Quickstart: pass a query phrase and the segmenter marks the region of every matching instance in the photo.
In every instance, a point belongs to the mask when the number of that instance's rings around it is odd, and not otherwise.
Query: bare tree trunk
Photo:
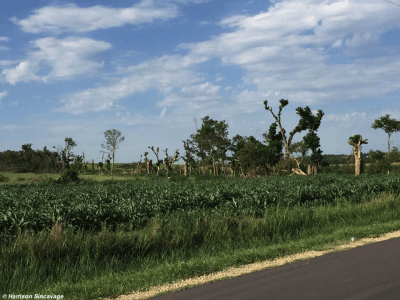
[[[92,161],[92,173],[94,174],[95,173],[94,164],[94,158]]]
[[[184,161],[184,176],[188,176],[188,165],[187,161]]]

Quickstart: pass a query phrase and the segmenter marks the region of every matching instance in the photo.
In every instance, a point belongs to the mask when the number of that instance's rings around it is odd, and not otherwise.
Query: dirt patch
[[[351,249],[369,244],[400,237],[400,231],[385,234],[377,238],[370,237],[372,238],[358,239],[356,237],[348,242],[324,251],[309,251],[302,253],[291,255],[281,258],[251,264],[239,267],[231,268],[220,272],[180,281],[176,283],[154,287],[145,292],[134,292],[128,295],[122,295],[114,299],[123,300],[146,299],[153,297],[161,293],[169,292],[179,290],[187,287],[199,285],[227,278],[230,278],[262,270],[267,268],[271,268],[280,266],[298,261],[312,258],[324,255],[328,253]],[[111,300],[111,298],[105,298],[102,300]]]

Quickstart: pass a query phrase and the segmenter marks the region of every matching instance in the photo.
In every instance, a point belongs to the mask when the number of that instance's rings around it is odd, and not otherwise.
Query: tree
[[[318,110],[316,117],[312,113],[310,108],[307,105],[305,109],[298,107],[296,110],[296,112],[300,117],[299,125],[300,131],[305,130],[309,130],[309,133],[303,137],[303,141],[307,148],[311,149],[312,153],[310,158],[311,162],[308,167],[308,175],[317,173],[318,168],[323,159],[322,154],[320,147],[320,139],[315,132],[318,130],[321,124],[321,121],[324,114],[322,110]]]
[[[368,144],[367,139],[363,140],[361,135],[355,135],[351,137],[350,136],[348,142],[352,147],[353,145],[353,154],[355,158],[355,175],[357,176],[364,172],[364,166],[363,159],[361,153],[361,145],[364,144]]]
[[[196,134],[192,134],[191,137],[195,146],[196,155],[201,156],[202,158],[203,166],[204,168],[204,161],[208,158],[210,158],[212,164],[213,174],[217,176],[217,172],[216,161],[219,159],[223,160],[226,159],[226,152],[229,148],[230,142],[228,138],[228,130],[227,132],[228,125],[223,121],[218,122],[218,121],[209,118],[209,116],[205,116],[207,117],[202,118],[202,124],[201,128],[196,130]]]
[[[186,154],[185,156],[181,156],[181,157],[184,161],[184,174],[185,176],[189,176],[189,166],[192,167],[196,164],[195,160],[192,156],[193,149],[192,140],[191,142],[188,138],[186,141],[182,141],[184,145],[185,154]]]
[[[61,166],[61,170],[62,172],[65,168],[69,169],[70,168],[70,164],[73,160],[74,155],[72,151],[73,146],[74,147],[78,145],[72,140],[74,139],[71,138],[65,138],[65,145],[64,149],[62,146],[57,146],[57,148],[54,146],[52,147],[58,150],[60,160],[58,161]]]
[[[157,162],[156,160],[157,171],[157,175],[158,177],[161,166],[163,162],[163,160],[161,159],[159,159],[159,148],[158,146],[155,152],[154,147],[155,146],[150,146],[147,148],[151,149],[156,156]]]
[[[268,160],[270,165],[274,168],[276,164],[280,161],[283,155],[282,154],[283,146],[282,135],[278,132],[277,134],[276,130],[278,125],[274,122],[270,126],[268,133],[264,133],[262,136],[264,137],[264,143],[267,144],[268,150]]]
[[[237,134],[232,140],[232,146],[233,156],[235,160],[234,166],[239,166],[241,174],[243,177],[259,175],[265,175],[267,172],[269,162],[268,159],[268,147],[262,143],[252,136],[248,137],[243,137]]]
[[[268,106],[268,100],[264,100],[264,105],[266,110],[270,111],[270,112],[274,118],[279,127],[282,138],[282,141],[284,145],[285,149],[285,159],[289,159],[290,157],[290,146],[292,142],[293,136],[297,133],[301,131],[301,127],[297,126],[291,131],[288,138],[286,136],[286,130],[282,127],[281,118],[281,112],[284,107],[288,105],[289,101],[287,100],[281,99],[279,108],[278,115],[275,115],[271,107]]]
[[[167,171],[167,178],[172,171],[172,163],[173,163],[178,160],[179,156],[179,151],[177,150],[176,149],[175,153],[172,157],[168,156],[168,150],[167,148],[163,151],[165,152],[165,156],[164,161],[166,165]]]
[[[391,134],[400,131],[400,121],[395,120],[390,118],[390,115],[386,114],[385,116],[379,117],[381,118],[375,120],[371,127],[376,130],[377,129],[381,129],[385,131],[388,135],[388,153],[390,153],[390,138]]]
[[[106,139],[105,144],[101,144],[102,148],[108,150],[106,151],[102,151],[100,152],[112,154],[113,163],[112,161],[111,176],[113,171],[115,159],[115,155],[116,151],[118,148],[118,144],[124,141],[125,137],[121,137],[121,132],[115,129],[111,129],[104,132],[105,138]]]

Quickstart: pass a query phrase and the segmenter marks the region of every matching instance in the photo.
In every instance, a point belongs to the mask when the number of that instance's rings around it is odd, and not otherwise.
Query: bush
[[[58,180],[59,182],[64,183],[73,182],[77,182],[77,184],[80,180],[78,176],[78,172],[75,170],[68,168],[66,168],[62,173],[59,179]]]
[[[367,169],[366,167],[366,173],[369,174],[374,174],[387,173],[392,170],[391,164],[389,159],[385,158],[371,164]]]
[[[5,175],[0,174],[0,182],[8,182],[9,181],[9,177],[3,176]]]

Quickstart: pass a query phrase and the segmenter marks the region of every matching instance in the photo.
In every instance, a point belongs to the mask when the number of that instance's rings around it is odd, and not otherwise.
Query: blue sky
[[[101,145],[104,141],[104,130],[116,128],[126,137],[116,154],[116,162],[134,162],[151,146],[169,149],[170,156],[178,148],[183,155],[183,143],[196,129],[195,118],[201,125],[201,119],[207,115],[216,120],[227,120],[230,135],[254,136],[260,140],[274,120],[262,103],[266,99],[277,113],[280,99],[289,99],[289,104],[282,112],[283,126],[290,132],[297,123],[296,107],[308,105],[315,112],[320,109],[325,113],[319,132],[323,154],[351,154],[351,147],[346,143],[350,135],[359,134],[370,141],[362,150],[387,150],[387,135],[381,130],[374,130],[370,127],[374,120],[386,114],[400,120],[400,6],[381,0],[287,0],[283,1],[167,0],[120,1],[90,0],[71,1],[16,0],[0,2],[0,151],[21,149],[21,144],[32,143],[34,149],[63,145],[65,137],[72,137],[77,144],[73,153],[80,154],[84,151],[87,159],[101,160]],[[392,145],[400,147],[400,132],[391,136]],[[294,141],[302,140],[302,133],[295,136]]]

